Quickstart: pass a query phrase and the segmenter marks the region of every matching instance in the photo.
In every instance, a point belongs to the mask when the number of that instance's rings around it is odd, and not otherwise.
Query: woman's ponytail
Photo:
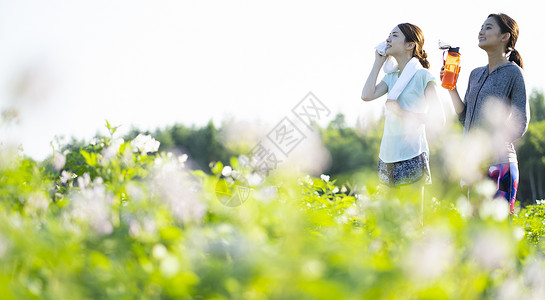
[[[427,54],[424,49],[420,53],[416,53],[415,58],[416,56],[419,60],[421,64],[424,68],[429,69],[430,65],[429,61],[427,59]]]
[[[510,51],[508,54],[508,60],[512,62],[515,62],[520,68],[524,68],[523,66],[523,62],[522,58],[520,54],[517,50],[513,48]]]

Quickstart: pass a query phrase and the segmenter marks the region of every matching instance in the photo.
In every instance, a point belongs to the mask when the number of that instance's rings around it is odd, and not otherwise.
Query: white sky
[[[462,48],[462,72],[459,79],[459,92],[464,94],[470,69],[487,64],[486,54],[477,45],[478,30],[489,13],[505,12],[516,20],[521,31],[517,47],[524,60],[528,93],[534,88],[544,89],[543,70],[544,29],[543,4],[533,1],[414,1],[391,1],[386,4],[380,1],[165,1],[62,1],[0,0],[0,109],[15,108],[21,113],[18,124],[2,125],[0,140],[22,143],[26,154],[38,159],[44,158],[51,151],[49,143],[55,135],[74,136],[88,140],[97,132],[105,133],[105,118],[115,125],[122,125],[120,132],[128,131],[133,125],[144,130],[180,123],[202,125],[212,119],[217,125],[231,117],[268,124],[272,129],[311,90],[332,112],[331,118],[338,112],[345,113],[349,125],[354,125],[358,117],[363,120],[381,107],[382,103],[363,103],[360,99],[361,89],[374,60],[374,46],[386,38],[391,29],[399,23],[408,22],[418,25],[424,32],[432,72],[438,77],[442,52],[436,48],[439,38]],[[29,89],[22,94],[15,91],[24,81]],[[441,89],[440,96],[450,103],[447,93]]]

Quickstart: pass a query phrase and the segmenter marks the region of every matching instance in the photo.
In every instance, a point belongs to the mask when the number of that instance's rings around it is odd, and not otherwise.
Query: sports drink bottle
[[[441,86],[447,89],[452,90],[456,87],[456,84],[460,69],[460,58],[461,54],[459,52],[459,47],[454,48],[450,47],[448,50],[447,56],[444,60],[444,71]]]

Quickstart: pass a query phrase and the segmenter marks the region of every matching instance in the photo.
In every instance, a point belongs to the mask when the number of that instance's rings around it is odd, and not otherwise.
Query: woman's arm
[[[526,131],[527,131],[530,119],[530,113],[529,102],[527,98],[525,81],[523,75],[519,74],[514,81],[514,82],[510,97],[511,101],[511,114],[508,120],[508,126],[510,133],[510,142],[522,137]]]
[[[462,100],[457,90],[456,86],[453,90],[449,90],[449,94],[451,98],[455,111],[457,114],[461,114],[464,110],[465,109],[465,105]],[[444,67],[442,67],[440,73],[440,77],[442,80],[444,72]]]
[[[461,114],[465,109],[465,105],[462,100],[457,90],[457,88],[452,89],[454,90],[449,90],[449,94],[451,98],[455,111],[457,114]]]
[[[366,81],[362,91],[361,99],[364,101],[371,101],[376,99],[380,97],[385,94],[388,90],[387,84],[382,81],[378,84],[376,83],[380,70],[386,59],[386,56],[383,56],[375,52],[375,61],[372,69]]]

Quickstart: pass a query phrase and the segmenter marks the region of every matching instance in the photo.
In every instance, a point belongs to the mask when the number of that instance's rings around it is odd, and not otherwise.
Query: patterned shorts
[[[403,161],[391,163],[385,163],[379,159],[378,168],[378,173],[380,182],[392,187],[414,183],[424,178],[425,180],[424,184],[431,184],[431,175],[428,156],[425,152],[411,159]]]

